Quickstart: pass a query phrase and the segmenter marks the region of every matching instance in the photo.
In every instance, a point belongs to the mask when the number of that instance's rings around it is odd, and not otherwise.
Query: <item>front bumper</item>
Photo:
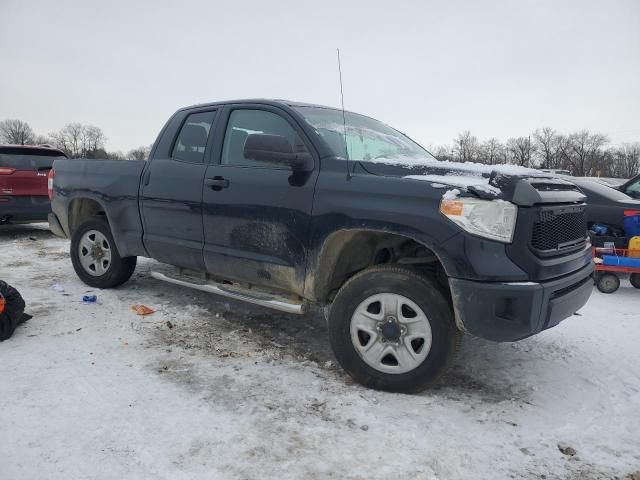
[[[580,270],[558,279],[538,283],[532,282],[514,282],[506,283],[473,281],[453,278],[449,279],[455,313],[459,327],[476,336],[495,341],[513,341],[528,337],[553,326],[573,314],[585,304],[591,295],[593,284],[592,279],[593,265],[589,264]]]

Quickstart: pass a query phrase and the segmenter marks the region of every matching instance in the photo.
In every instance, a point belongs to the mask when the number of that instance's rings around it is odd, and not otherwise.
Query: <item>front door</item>
[[[192,112],[185,117],[176,139],[168,143],[169,147],[164,152],[156,151],[143,175],[141,193],[142,214],[144,225],[144,244],[151,257],[159,261],[182,267],[200,271],[205,271],[203,255],[204,234],[202,220],[202,203],[203,181],[207,167],[208,149],[208,139],[212,131],[216,112],[212,111]]]
[[[204,255],[207,270],[214,276],[302,294],[304,287],[305,263],[315,183],[318,171],[317,160],[314,171],[294,174],[289,167],[244,158],[244,142],[250,133],[260,133],[284,136],[299,150],[310,148],[295,121],[277,108],[257,105],[247,106],[227,107],[223,116],[227,127],[220,135],[216,161],[206,170],[203,197],[203,215],[205,240]]]

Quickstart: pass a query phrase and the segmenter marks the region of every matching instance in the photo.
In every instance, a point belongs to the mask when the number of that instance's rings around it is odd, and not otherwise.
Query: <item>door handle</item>
[[[205,185],[208,186],[214,190],[220,190],[224,188],[228,188],[229,186],[229,180],[226,179],[220,176],[216,176],[214,177],[205,179]]]

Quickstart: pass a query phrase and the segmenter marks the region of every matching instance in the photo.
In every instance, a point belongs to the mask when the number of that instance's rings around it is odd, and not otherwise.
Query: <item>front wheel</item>
[[[121,257],[117,249],[107,220],[101,216],[97,216],[88,220],[79,226],[72,235],[70,254],[75,272],[84,283],[95,288],[111,288],[121,285],[130,278],[136,268],[137,257]]]
[[[632,273],[630,277],[630,281],[631,285],[637,289],[640,289],[640,274],[636,273]]]
[[[339,363],[356,381],[368,387],[381,390],[409,393],[424,390],[439,378],[451,362],[458,347],[460,335],[455,325],[452,311],[436,282],[411,269],[395,266],[378,266],[366,270],[356,275],[341,288],[330,308],[328,321],[331,346]]]

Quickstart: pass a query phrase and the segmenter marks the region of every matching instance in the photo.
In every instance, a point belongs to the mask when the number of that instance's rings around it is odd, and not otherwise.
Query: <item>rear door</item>
[[[202,218],[202,203],[203,181],[210,153],[209,139],[214,129],[216,114],[216,109],[182,111],[174,117],[163,135],[171,135],[170,139],[161,139],[142,178],[141,195],[141,209],[144,227],[144,244],[151,257],[159,261],[198,271],[204,271],[203,247],[204,237]]]
[[[295,174],[287,167],[250,160],[244,157],[244,143],[249,133],[261,133],[284,136],[297,148],[312,151],[311,145],[293,118],[281,109],[264,105],[238,105],[226,107],[222,116],[226,128],[219,128],[216,137],[216,153],[214,163],[207,169],[203,194],[203,214],[205,241],[204,256],[207,269],[213,276],[302,294],[304,287],[307,249],[315,183],[318,175],[318,160],[313,171]]]

